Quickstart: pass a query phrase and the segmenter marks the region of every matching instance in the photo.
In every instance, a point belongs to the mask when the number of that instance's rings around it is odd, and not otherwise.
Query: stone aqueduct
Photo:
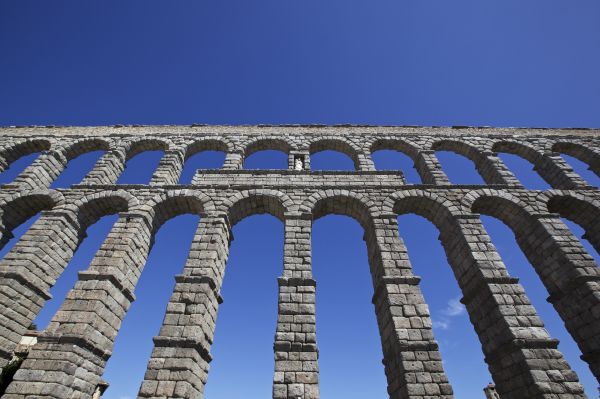
[[[211,359],[210,352],[233,225],[250,214],[270,213],[285,224],[283,271],[279,281],[279,312],[274,345],[275,367],[272,398],[318,399],[318,353],[315,323],[315,283],[311,271],[311,222],[330,213],[350,215],[364,227],[374,291],[373,300],[381,338],[389,398],[453,398],[432,330],[430,317],[397,227],[397,215],[413,212],[428,219],[440,230],[440,237],[500,396],[504,399],[586,397],[580,384],[536,313],[518,280],[510,276],[480,221],[480,213],[497,217],[508,225],[548,291],[551,301],[596,377],[600,377],[600,269],[560,218],[568,218],[585,228],[587,239],[600,251],[600,192],[580,178],[558,154],[565,153],[584,161],[600,175],[600,131],[588,130],[384,127],[258,126],[129,126],[70,128],[2,128],[0,140],[0,162],[2,169],[24,154],[42,152],[35,162],[0,190],[1,245],[8,241],[15,226],[41,211],[41,216],[0,262],[0,366],[5,366],[85,234],[86,228],[104,215],[118,213],[120,217],[99,250],[20,367],[3,398],[91,398],[96,392],[123,318],[135,297],[133,293],[158,229],[169,218],[186,212],[201,215],[187,262],[179,274],[139,392],[141,398],[202,398]],[[435,157],[436,150],[451,150],[472,159],[487,185],[451,185]],[[166,152],[148,185],[115,185],[128,159],[146,149]],[[408,185],[401,172],[376,171],[370,154],[377,149],[397,149],[412,158],[424,184]],[[82,182],[67,189],[47,189],[71,159],[93,149],[106,151]],[[497,152],[509,152],[527,159],[553,188],[545,191],[526,190],[499,158]],[[202,150],[221,150],[227,153],[223,169],[197,172],[191,185],[177,185],[185,159]],[[310,154],[327,148],[350,155],[357,171],[333,172],[310,171]],[[289,170],[242,170],[244,157],[263,149],[284,150],[289,156]]]

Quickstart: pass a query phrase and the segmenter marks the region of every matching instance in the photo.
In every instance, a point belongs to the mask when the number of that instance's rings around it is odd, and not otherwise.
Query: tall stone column
[[[451,184],[448,178],[444,172],[433,150],[420,150],[415,161],[415,166],[422,180],[422,184],[449,185]]]
[[[496,184],[509,185],[518,188],[522,188],[522,185],[516,177],[506,166],[502,160],[498,157],[497,153],[486,151],[481,154],[487,159],[486,167],[490,167],[490,171],[480,171],[482,176],[489,176],[489,178],[484,178],[488,184]]]
[[[226,152],[226,156],[224,161],[223,170],[239,170],[243,168],[244,157],[242,152],[237,151],[235,152]]]
[[[464,215],[447,221],[448,225],[440,228],[440,237],[464,296],[462,301],[465,305],[482,345],[488,366],[500,395],[504,399],[515,399],[528,398],[532,399],[577,398],[586,398],[577,376],[557,349],[558,341],[550,337],[536,311],[530,302],[517,278],[509,276],[503,263],[483,227],[478,215]]]
[[[35,222],[0,262],[0,368],[4,367],[13,355],[13,351],[47,300],[51,298],[50,290],[69,262],[81,239],[79,225],[74,214],[65,210],[60,211],[42,211],[41,217]]]
[[[159,163],[150,181],[150,185],[174,185],[178,183],[184,164],[184,156],[182,151],[174,150],[166,151]]]
[[[428,307],[423,297],[419,286],[420,278],[413,274],[405,245],[399,235],[396,215],[374,219],[374,232],[366,232],[374,286],[373,302],[376,312],[384,357],[383,362],[388,383],[388,392],[390,399],[411,399],[431,397],[448,399],[453,398],[453,390],[444,371],[437,341],[433,338],[432,325]]]
[[[548,299],[553,305],[565,323],[566,327],[582,351],[582,359],[587,362],[595,376],[600,380],[600,269],[592,257],[586,251],[577,238],[556,214],[537,215],[539,223],[535,225],[535,230],[517,234],[517,241],[535,268],[550,295]]]
[[[311,248],[312,215],[286,215],[285,226],[284,259],[284,268],[282,277],[278,278],[279,286],[279,294],[278,315],[274,346],[275,358],[275,371],[273,387],[273,399],[319,399],[318,372],[318,351],[316,342],[315,321],[315,294],[316,284],[312,277]]]
[[[38,158],[30,165],[11,183],[5,186],[11,188],[18,188],[24,190],[32,190],[49,187],[52,182],[57,178],[67,165],[67,160],[62,154],[51,150],[42,152]]]
[[[553,188],[562,189],[578,189],[588,187],[588,183],[580,177],[560,155],[560,153],[547,153],[537,159],[534,165],[534,170],[538,172]]]
[[[218,308],[222,300],[219,293],[222,284],[231,236],[226,215],[211,215],[202,218],[193,240],[189,256],[182,274],[176,276],[176,282],[159,335],[154,338],[154,348],[138,396],[140,398],[203,398],[211,358],[210,351],[213,340]]]
[[[31,349],[27,358],[15,375],[3,398],[7,399],[42,398],[73,398],[90,399],[100,384],[106,362],[110,357],[115,338],[127,311],[134,298],[133,291],[146,261],[150,247],[152,230],[150,217],[145,214],[123,213],[86,271],[79,273],[79,280],[71,291],[45,331],[39,336],[37,344]]]
[[[94,167],[83,179],[80,184],[87,185],[110,185],[115,184],[125,168],[125,151],[121,148],[108,151],[99,158]]]
[[[377,169],[376,168],[370,153],[359,153],[357,154],[358,162],[358,170],[361,171],[374,171]]]

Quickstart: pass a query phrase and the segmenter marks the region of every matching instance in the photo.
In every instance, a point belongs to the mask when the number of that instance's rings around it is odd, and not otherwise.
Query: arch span
[[[247,157],[251,155],[256,152],[266,150],[275,150],[283,152],[287,154],[294,149],[293,145],[287,141],[283,139],[277,138],[260,138],[250,142],[245,145],[244,152],[244,157]]]
[[[38,152],[50,150],[51,146],[51,141],[44,139],[32,139],[30,140],[25,140],[13,145],[10,145],[0,150],[0,156],[4,159],[7,164],[6,166],[10,165],[10,164],[23,156]]]
[[[193,190],[184,190],[175,190],[160,194],[152,198],[144,204],[133,209],[134,213],[139,213],[149,216],[152,224],[152,231],[153,235],[167,220],[179,215],[188,213],[203,216],[208,212],[214,210],[214,205],[211,199],[204,193]]]
[[[600,201],[592,198],[589,198],[582,194],[574,193],[548,193],[545,197],[545,204],[549,212],[558,214],[580,225],[586,232],[584,237],[589,240],[596,250],[600,253]]]
[[[186,160],[192,156],[198,153],[205,151],[220,151],[225,153],[229,153],[233,151],[233,146],[229,143],[223,140],[217,139],[202,139],[193,142],[187,145],[184,150],[184,159]]]
[[[459,140],[453,140],[445,139],[434,142],[430,148],[434,151],[449,151],[465,157],[473,162],[477,171],[486,184],[501,184],[504,182],[502,176],[494,163],[487,157],[485,153],[475,146]]]
[[[591,170],[598,174],[600,173],[600,153],[588,146],[574,142],[560,141],[553,144],[551,148],[551,151],[571,156],[589,165],[590,169]]]
[[[128,160],[141,153],[145,151],[168,151],[170,147],[170,143],[165,140],[154,138],[145,138],[131,141],[125,146],[126,160]]]
[[[287,213],[292,210],[293,201],[284,193],[274,190],[248,190],[235,194],[231,197],[223,201],[221,208],[228,216],[231,226],[233,226],[246,217],[256,214],[270,214],[278,218],[279,220],[284,221]]]
[[[69,161],[83,154],[94,151],[109,151],[111,146],[109,142],[105,140],[97,138],[90,138],[76,141],[68,146],[61,149],[60,151],[63,155],[67,161]]]
[[[53,190],[35,190],[26,194],[22,193],[17,194],[0,201],[0,218],[4,232],[3,236],[5,236],[22,223],[35,215],[39,212],[45,210],[49,210],[64,204],[65,203],[64,196],[60,192]],[[3,244],[6,244],[2,238]]]
[[[359,157],[360,149],[356,147],[349,142],[345,140],[337,138],[319,138],[319,139],[312,141],[309,146],[309,151],[311,155],[318,152],[328,150],[337,151],[342,153],[348,156],[352,160],[354,164],[355,170],[360,170],[360,164]]]

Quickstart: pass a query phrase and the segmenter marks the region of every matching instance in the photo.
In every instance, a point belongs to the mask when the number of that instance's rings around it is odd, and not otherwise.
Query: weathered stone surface
[[[38,159],[13,181],[0,188],[0,245],[6,244],[15,227],[41,210],[43,214],[0,263],[0,368],[7,364],[30,324],[49,297],[49,291],[82,240],[87,227],[106,214],[119,213],[119,220],[45,331],[41,332],[7,391],[4,398],[91,398],[106,386],[101,377],[150,250],[154,234],[167,219],[185,212],[202,216],[187,261],[177,280],[139,392],[139,398],[202,398],[207,380],[213,339],[233,224],[252,214],[269,213],[285,222],[283,271],[279,279],[278,317],[274,343],[273,399],[319,398],[318,335],[315,310],[316,281],[312,277],[311,250],[312,221],[333,212],[354,217],[364,228],[373,285],[373,303],[379,328],[390,399],[453,398],[453,391],[444,370],[427,307],[397,227],[396,216],[407,213],[421,214],[435,224],[463,295],[463,300],[480,341],[498,393],[504,399],[543,398],[585,398],[581,386],[515,277],[510,276],[479,219],[479,213],[494,216],[508,224],[548,290],[549,297],[597,378],[600,374],[600,270],[559,217],[566,217],[582,225],[590,242],[600,249],[600,194],[569,167],[558,153],[567,153],[589,164],[591,169],[600,174],[600,130],[453,128],[272,126],[157,126],[123,127],[0,128],[0,169],[29,152],[42,152]],[[487,185],[451,185],[434,153],[439,150],[454,151],[472,160]],[[128,159],[147,149],[166,152],[148,185],[115,185]],[[91,150],[106,152],[79,185],[55,191],[47,188],[72,158]],[[409,185],[400,171],[376,171],[370,153],[380,149],[395,149],[412,157],[423,184]],[[554,189],[545,191],[525,190],[496,153],[509,152],[529,160]],[[177,184],[186,158],[206,149],[226,152],[223,169],[198,171],[190,185]],[[310,171],[310,154],[327,149],[345,152],[353,161],[357,171]],[[242,170],[243,162],[248,155],[268,148],[288,153],[288,170]]]

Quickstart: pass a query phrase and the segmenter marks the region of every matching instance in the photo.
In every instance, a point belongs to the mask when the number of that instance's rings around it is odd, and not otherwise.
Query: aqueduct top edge
[[[228,134],[242,133],[246,135],[271,135],[306,134],[327,135],[362,134],[366,135],[381,134],[416,135],[452,135],[459,136],[468,135],[491,136],[572,136],[589,137],[600,136],[600,129],[592,128],[550,128],[528,127],[491,127],[451,126],[447,127],[407,126],[344,125],[198,125],[129,125],[95,126],[16,126],[0,127],[0,136],[87,136],[156,135],[163,135]]]

